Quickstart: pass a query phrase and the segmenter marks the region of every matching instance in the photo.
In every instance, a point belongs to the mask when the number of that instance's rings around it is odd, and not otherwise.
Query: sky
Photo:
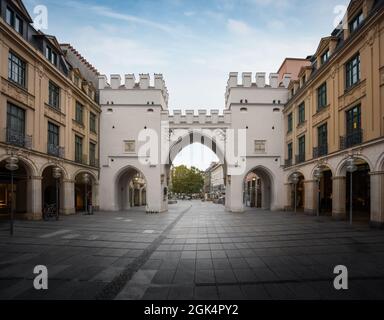
[[[319,1],[297,0],[80,0],[23,0],[33,18],[33,10],[38,5],[45,5],[48,9],[48,30],[43,30],[45,33],[55,35],[61,43],[70,43],[92,64],[103,74],[117,74],[135,73],[138,79],[138,73],[163,73],[170,94],[169,109],[220,109],[224,109],[224,95],[229,72],[276,72],[283,61],[285,57],[305,57],[315,52],[321,37],[328,36],[334,28],[334,22],[340,20],[340,8],[348,4],[349,0],[323,0]],[[183,150],[175,160],[175,164],[195,165],[201,169],[206,169],[212,161],[216,160],[214,154],[201,145],[194,145]]]

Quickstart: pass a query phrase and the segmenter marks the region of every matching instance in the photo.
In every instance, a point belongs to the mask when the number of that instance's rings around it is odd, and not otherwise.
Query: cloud
[[[237,35],[244,36],[248,36],[255,32],[254,31],[248,24],[240,20],[228,19],[227,24],[227,29],[228,29],[230,33]]]

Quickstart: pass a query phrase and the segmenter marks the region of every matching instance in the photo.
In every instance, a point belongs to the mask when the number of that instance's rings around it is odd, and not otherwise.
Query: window
[[[90,115],[90,131],[94,133],[96,133],[96,116],[95,114],[91,112]]]
[[[7,7],[6,10],[6,23],[16,30],[18,33],[23,34],[23,21],[11,8]]]
[[[292,160],[293,156],[293,147],[292,143],[289,143],[287,147],[287,152],[288,160]]]
[[[83,139],[80,137],[76,135],[75,138],[75,161],[79,163],[82,163],[83,147]]]
[[[325,64],[329,59],[329,50],[326,51],[326,52],[321,55],[321,65]]]
[[[346,112],[347,125],[346,126],[347,130],[347,134],[351,134],[356,131],[361,129],[361,106],[359,105],[351,109]]]
[[[48,154],[56,156],[60,156],[59,138],[59,134],[60,130],[59,126],[56,125],[50,122],[48,122]]]
[[[347,62],[346,67],[346,89],[347,89],[358,83],[360,80],[360,55],[358,54],[353,58]]]
[[[318,143],[317,152],[316,156],[319,157],[326,155],[328,152],[328,137],[327,124],[325,124],[318,127]]]
[[[89,157],[90,165],[92,166],[96,166],[96,144],[91,142],[89,146]]]
[[[23,22],[20,18],[16,16],[15,19],[15,25],[14,27],[17,32],[21,34],[23,34]]]
[[[131,141],[125,141],[124,144],[124,151],[127,153],[134,153],[136,149],[135,146],[135,141],[133,140],[129,140]]]
[[[76,122],[80,124],[83,124],[83,107],[84,109],[83,105],[78,102],[76,102],[75,119]]]
[[[78,87],[80,86],[80,80],[79,76],[75,75],[74,80],[75,85]]]
[[[255,140],[255,153],[265,153],[266,149],[266,141],[262,140]]]
[[[8,66],[8,76],[9,80],[10,80],[25,88],[26,86],[26,63],[13,53],[11,52],[9,53]]]
[[[298,108],[298,121],[299,125],[304,123],[305,121],[305,104],[304,102],[300,104]]]
[[[327,105],[327,86],[326,82],[320,86],[317,90],[318,96],[318,106],[317,111],[319,111],[326,107]]]
[[[346,112],[346,137],[342,137],[341,146],[343,148],[348,148],[363,142],[363,134],[361,126],[361,106],[357,105],[351,109]]]
[[[6,23],[12,26],[13,26],[14,17],[14,13],[8,6],[6,9]]]
[[[305,161],[305,135],[298,139],[299,152],[298,159],[298,163],[301,163]]]
[[[363,16],[363,12],[361,10],[360,13],[355,16],[351,21],[349,25],[350,34],[356,31],[360,26],[363,22],[364,18]]]
[[[7,143],[23,147],[25,146],[25,110],[14,105],[8,102],[7,109],[7,122],[6,137]]]
[[[57,65],[57,54],[53,51],[51,47],[47,46],[46,47],[46,57],[52,64]]]
[[[51,81],[49,81],[49,105],[57,109],[60,109],[60,88]]]
[[[288,116],[287,123],[288,129],[288,133],[292,132],[293,128],[293,116],[291,112]]]

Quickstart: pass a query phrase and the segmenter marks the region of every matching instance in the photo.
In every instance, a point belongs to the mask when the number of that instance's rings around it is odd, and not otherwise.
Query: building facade
[[[299,179],[297,186],[297,206],[303,211],[313,214],[318,211],[322,214],[328,214],[337,219],[346,219],[352,203],[354,219],[369,221],[373,225],[383,226],[384,220],[384,50],[384,1],[365,0],[363,1],[351,1],[345,18],[338,28],[328,37],[322,39],[315,54],[308,59],[310,66],[305,66],[301,69],[297,80],[291,82],[289,89],[289,100],[284,109],[285,137],[285,168],[284,172],[285,194],[285,207],[292,209],[294,201],[294,186],[291,182],[292,173],[298,173]],[[352,156],[358,170],[351,175],[347,170],[347,160]],[[315,177],[316,168],[320,168],[322,178]]]
[[[0,34],[0,73],[1,77],[0,98],[0,218],[7,218],[13,200],[16,217],[31,219],[41,219],[44,208],[53,205],[59,205],[61,214],[72,214],[84,210],[86,202],[98,208],[99,152],[99,126],[100,108],[97,102],[97,92],[96,88],[98,72],[74,49],[69,45],[60,45],[55,37],[47,35],[33,28],[31,18],[21,1],[11,0],[1,0]],[[14,195],[12,200],[10,173],[6,168],[6,161],[11,156],[18,158],[18,170],[14,172]],[[61,177],[56,181],[53,175],[53,168],[60,168]],[[59,200],[56,202],[56,182],[59,190]]]

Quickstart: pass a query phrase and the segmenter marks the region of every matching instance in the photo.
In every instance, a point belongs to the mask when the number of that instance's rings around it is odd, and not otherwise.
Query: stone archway
[[[259,209],[271,210],[274,197],[273,184],[273,177],[266,168],[259,166],[253,168],[245,175],[243,185],[243,198],[244,206],[246,207],[261,208]]]
[[[85,170],[81,170],[74,175],[74,206],[76,212],[85,212],[87,208],[86,209],[86,204],[88,206],[92,206],[93,210],[98,210],[98,188],[97,179],[93,173]],[[86,175],[89,179],[84,179]]]
[[[334,199],[334,203],[337,202],[341,204],[338,214],[338,218],[345,220],[349,219],[351,203],[352,205],[352,210],[353,220],[360,222],[367,223],[371,221],[371,180],[372,166],[368,160],[360,156],[355,156],[355,163],[358,169],[353,173],[347,172],[346,167],[347,158],[341,161],[338,167],[338,180],[343,182],[338,188],[342,190],[337,194],[338,198]],[[352,189],[351,186],[351,175],[352,177]],[[351,191],[352,193],[352,204],[351,201]]]
[[[146,197],[147,181],[143,173],[136,168],[132,166],[128,166],[121,170],[117,176],[115,182],[115,202],[117,205],[117,211],[123,211],[128,210],[134,207],[145,207],[147,203]],[[145,193],[145,199],[142,198]]]

